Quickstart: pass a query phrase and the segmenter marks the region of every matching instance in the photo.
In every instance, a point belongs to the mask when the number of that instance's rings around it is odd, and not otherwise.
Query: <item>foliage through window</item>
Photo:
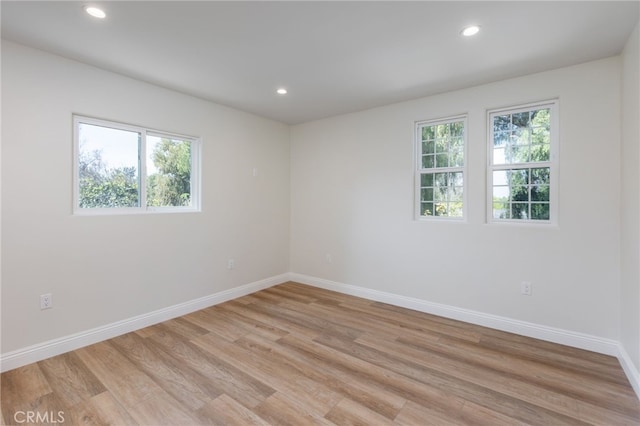
[[[459,219],[464,217],[464,188],[466,132],[466,117],[455,117],[442,120],[419,122],[416,126],[416,139],[418,156],[416,179],[417,218],[427,218],[442,217]]]
[[[490,138],[489,136],[490,161],[489,184],[491,210],[489,215],[493,221],[513,221],[550,222],[554,220],[554,208],[555,156],[557,128],[556,124],[556,102],[542,104],[490,112],[489,117]]]
[[[165,211],[193,211],[199,208],[198,186],[199,180],[198,169],[199,139],[154,131],[134,126],[75,116],[74,121],[75,167],[75,203],[74,210],[78,213],[103,212],[110,213],[122,212]]]

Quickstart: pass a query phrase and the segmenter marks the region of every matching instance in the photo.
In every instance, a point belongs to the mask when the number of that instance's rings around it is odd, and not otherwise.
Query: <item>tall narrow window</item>
[[[489,214],[490,222],[519,222],[552,223],[556,221],[557,193],[556,187],[557,175],[556,159],[557,145],[557,102],[554,101],[506,109],[489,111],[489,158],[490,168],[488,178],[490,203]]]
[[[462,219],[465,215],[465,162],[466,140],[466,116],[420,122],[416,124],[417,165],[416,178],[416,217],[420,219],[445,218]]]
[[[74,136],[75,158],[74,183],[74,212],[79,214],[88,213],[135,213],[151,211],[195,211],[199,209],[199,139],[150,130],[144,128],[78,116],[74,116]]]

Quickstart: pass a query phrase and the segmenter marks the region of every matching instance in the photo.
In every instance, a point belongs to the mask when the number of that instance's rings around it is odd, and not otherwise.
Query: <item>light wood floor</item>
[[[351,424],[374,425],[493,425],[511,424],[560,425],[569,424],[640,425],[640,404],[615,358],[488,329],[293,283],[288,283],[2,374],[2,420],[11,425],[25,419],[26,411],[36,411],[61,424],[56,416],[62,411],[65,425],[94,424],[138,425],[253,424],[262,425]]]

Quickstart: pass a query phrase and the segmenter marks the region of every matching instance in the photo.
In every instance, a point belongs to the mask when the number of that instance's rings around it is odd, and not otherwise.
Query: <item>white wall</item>
[[[291,271],[300,274],[419,299],[615,340],[619,338],[620,180],[620,57],[575,66],[299,125],[292,128],[291,155]],[[486,109],[559,98],[560,133],[559,227],[485,225]],[[468,113],[468,223],[420,223],[413,221],[413,134],[415,121]],[[520,295],[520,281],[532,281],[534,294],[530,297]],[[332,262],[326,262],[326,254],[331,254]]]
[[[622,164],[621,234],[621,332],[620,341],[636,369],[640,372],[640,174],[639,170],[640,166],[640,22],[629,39],[623,52],[622,81]]]
[[[2,353],[8,352],[96,327],[284,273],[289,270],[288,236],[289,228],[289,126],[220,106],[12,43],[2,41],[2,317]],[[85,115],[203,137],[202,213],[84,217],[72,216],[72,112]],[[39,294],[53,293],[54,309],[39,310]],[[235,258],[236,270],[226,270],[227,258]],[[252,177],[252,167],[258,167],[258,177]]]

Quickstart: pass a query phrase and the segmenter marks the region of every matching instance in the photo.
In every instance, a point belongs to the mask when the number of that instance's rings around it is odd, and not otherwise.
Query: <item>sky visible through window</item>
[[[84,153],[92,153],[97,150],[101,155],[101,159],[107,168],[112,169],[126,167],[133,167],[138,171],[138,142],[140,135],[138,132],[111,128],[83,123],[81,123],[79,128],[80,134],[80,150]],[[151,175],[157,172],[152,156],[156,145],[161,142],[161,138],[154,136],[147,136],[147,146],[146,150],[147,154],[147,174]]]

